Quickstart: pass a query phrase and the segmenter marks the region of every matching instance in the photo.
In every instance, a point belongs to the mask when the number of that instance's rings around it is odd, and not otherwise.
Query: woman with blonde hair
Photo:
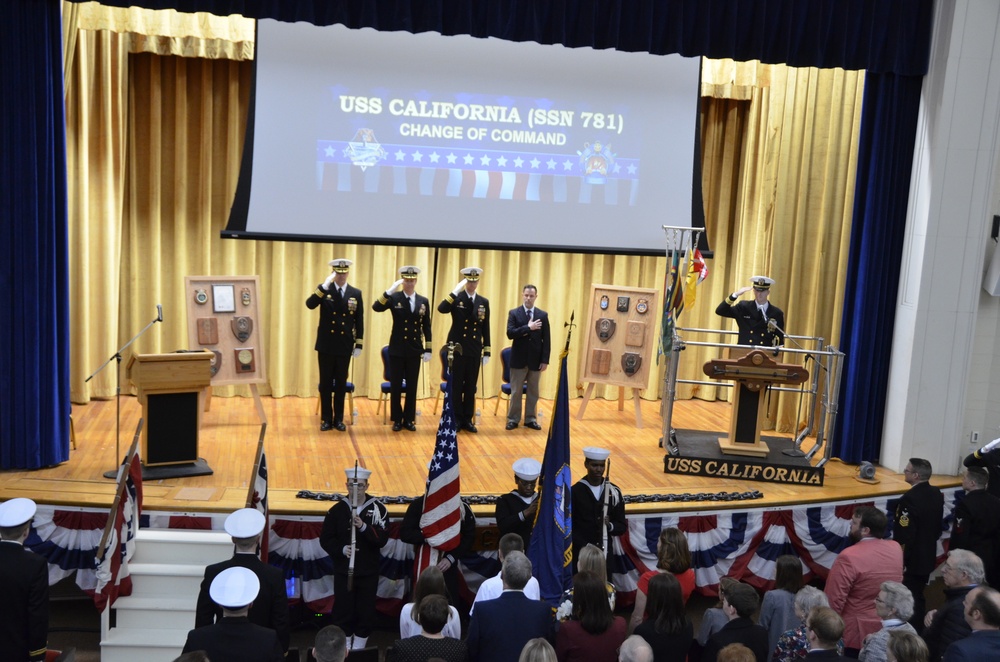
[[[517,662],[557,662],[557,658],[555,650],[551,644],[545,638],[535,638],[528,641],[523,648]]]
[[[608,604],[604,576],[599,576],[591,572],[584,571],[577,574],[574,579],[574,593],[571,619],[560,624],[556,637],[556,653],[559,662],[616,662],[619,648],[626,638],[626,624],[624,618],[614,616]]]
[[[606,560],[600,548],[593,544],[587,544],[579,553],[577,561],[578,574],[582,572],[589,572],[602,577],[607,577]],[[573,587],[563,593],[556,615],[557,620],[565,620],[570,617],[573,600]],[[616,588],[609,582],[605,582],[610,610],[614,611],[616,604]]]

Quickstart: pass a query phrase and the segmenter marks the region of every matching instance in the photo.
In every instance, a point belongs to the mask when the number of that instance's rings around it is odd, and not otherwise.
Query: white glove
[[[482,364],[484,367],[487,366],[490,360],[490,356],[486,355],[485,354],[482,358]]]
[[[460,293],[462,289],[464,289],[468,282],[468,279],[464,279],[458,283],[453,290],[452,294],[456,296]]]
[[[425,364],[431,360],[431,352],[424,352],[422,356],[422,359]]]
[[[336,277],[336,273],[331,272],[327,277],[323,283],[323,287],[325,290],[329,290],[332,283]]]
[[[980,450],[981,453],[987,453],[991,451],[1000,446],[1000,438],[997,438],[983,446]]]
[[[361,354],[362,350],[363,349],[359,347],[355,347],[352,352],[352,357],[354,358],[358,358]]]
[[[403,279],[398,279],[386,290],[386,294],[389,295],[393,294],[403,283]]]

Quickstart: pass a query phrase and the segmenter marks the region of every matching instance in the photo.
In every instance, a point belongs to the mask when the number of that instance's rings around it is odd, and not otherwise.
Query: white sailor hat
[[[358,480],[368,480],[372,473],[372,471],[361,467],[351,467],[344,470],[347,477],[350,480],[355,478],[355,472]]]
[[[751,281],[752,285],[755,290],[768,290],[774,282],[774,280],[768,277],[764,276],[752,276]]]
[[[399,268],[399,272],[400,276],[405,280],[409,280],[416,279],[421,271],[420,267],[412,266],[404,266]]]
[[[466,267],[461,270],[461,274],[469,281],[478,281],[480,277],[483,272],[482,268],[472,266],[474,267]]]
[[[347,273],[350,267],[353,263],[353,261],[343,258],[337,258],[329,262],[329,266],[333,268],[334,272],[339,273]]]
[[[537,479],[540,474],[541,468],[541,463],[532,458],[520,458],[514,462],[512,466],[515,476],[526,481],[532,481]]]
[[[37,508],[36,504],[32,499],[18,497],[10,499],[0,504],[0,527],[17,527],[33,519]]]
[[[239,609],[252,603],[259,593],[260,585],[259,579],[254,572],[247,568],[238,566],[225,569],[214,578],[210,586],[210,596],[213,601],[220,606],[232,609]]]
[[[584,447],[583,451],[585,459],[597,461],[604,461],[608,459],[611,453],[609,449],[598,447]]]
[[[226,532],[234,538],[251,538],[258,535],[264,530],[265,522],[265,516],[259,511],[252,508],[243,508],[232,513],[226,518],[224,526]]]

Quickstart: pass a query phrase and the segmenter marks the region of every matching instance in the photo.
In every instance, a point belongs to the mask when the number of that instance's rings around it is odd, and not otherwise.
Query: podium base
[[[195,461],[188,463],[147,467],[149,466],[142,465],[142,480],[157,480],[169,478],[204,476],[213,474],[214,472],[204,458],[199,458]],[[115,480],[119,472],[117,468],[103,474],[105,478]]]

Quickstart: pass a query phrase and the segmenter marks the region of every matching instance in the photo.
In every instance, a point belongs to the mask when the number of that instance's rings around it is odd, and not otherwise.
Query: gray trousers
[[[507,422],[520,423],[521,419],[522,399],[522,385],[527,383],[526,400],[524,411],[524,423],[536,421],[536,407],[539,395],[539,386],[541,371],[537,370],[530,370],[526,368],[510,368],[511,397],[507,417]]]

